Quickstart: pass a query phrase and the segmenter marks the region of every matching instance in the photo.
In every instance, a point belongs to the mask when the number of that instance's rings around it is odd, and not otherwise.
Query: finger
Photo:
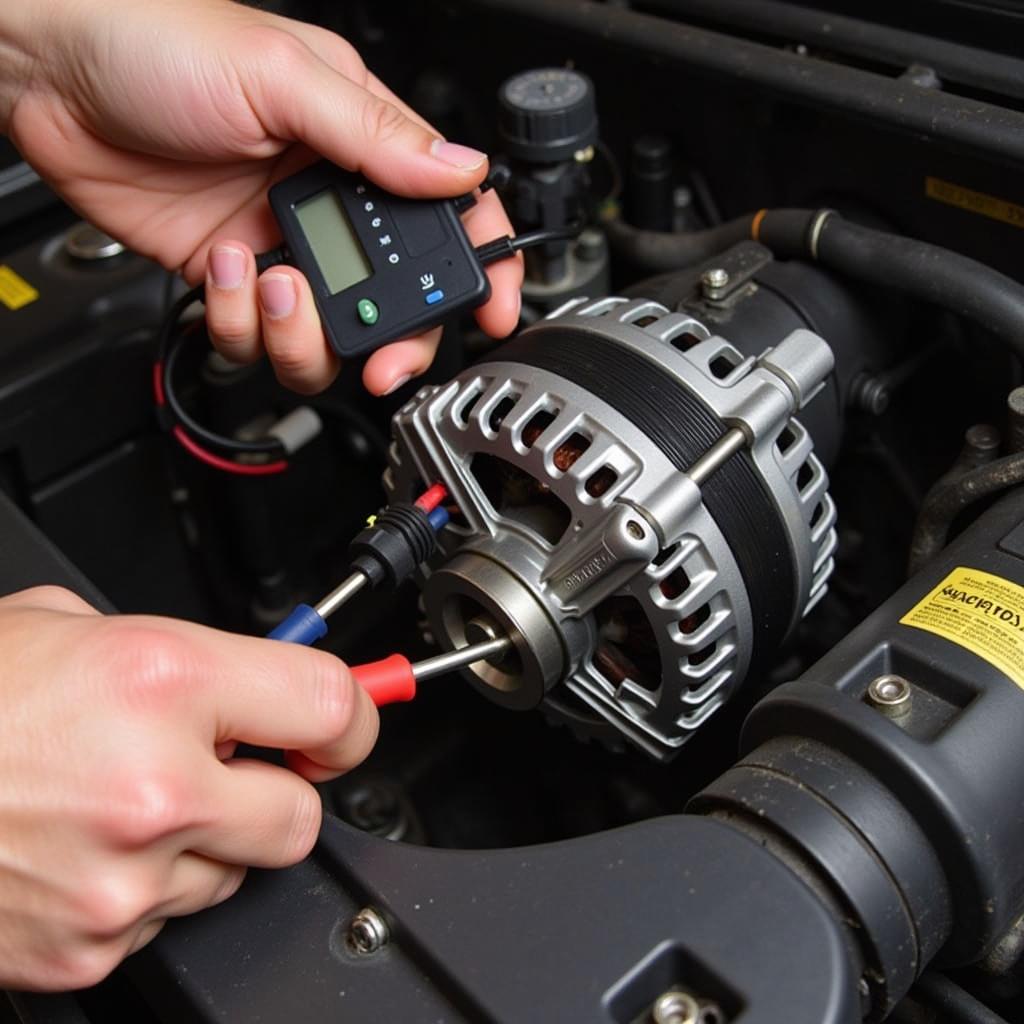
[[[379,396],[393,393],[410,380],[426,371],[432,362],[442,335],[442,330],[439,326],[415,338],[396,342],[378,350],[371,355],[365,364],[362,377],[365,386],[370,393]]]
[[[494,337],[505,337],[518,325],[524,269],[522,255],[517,253],[513,258],[498,261],[488,267],[487,272],[491,282],[492,292],[489,301],[477,309],[475,316],[482,329]],[[476,205],[467,212],[463,219],[471,242],[476,246],[498,237],[515,233],[497,194],[493,190],[480,195]]]
[[[342,662],[328,653],[277,641],[246,638],[244,655],[225,647],[216,670],[218,678],[207,691],[215,724],[214,743],[223,754],[223,742],[233,740],[262,746],[291,749],[316,748],[345,743],[350,732],[360,737],[366,730],[364,705],[359,698],[363,692]]]
[[[308,282],[298,270],[284,266],[276,266],[263,273],[258,280],[261,325],[264,344],[280,383],[305,395],[321,391],[333,381],[340,368],[340,361],[326,341]]]
[[[376,708],[366,691],[356,685],[351,721],[343,737],[321,746],[285,754],[290,768],[310,781],[322,782],[350,770],[363,761],[373,748],[379,732],[379,716]]]
[[[256,267],[253,252],[246,243],[235,241],[220,241],[210,248],[207,259],[205,299],[207,325],[212,343],[226,359],[241,364],[253,362],[262,355],[259,314],[256,299]]]
[[[407,117],[423,127],[436,136],[440,136],[437,130],[395,94],[371,72],[367,71],[365,85],[367,90],[379,98],[396,106]]]
[[[69,614],[90,615],[94,616],[100,614],[95,608],[72,591],[56,585],[40,585],[0,598],[0,603],[12,607],[62,612]]]
[[[357,686],[344,662],[325,652],[279,641],[234,635],[183,621],[136,616],[108,619],[107,632],[117,651],[124,652],[138,681],[132,699],[141,699],[143,695],[166,702],[179,714],[187,715],[200,741],[213,753],[231,740],[268,747],[290,749],[314,748],[338,742],[345,736],[357,711]]]
[[[237,892],[246,874],[246,868],[241,865],[223,863],[187,850],[174,859],[165,888],[165,897],[148,916],[148,921],[159,921],[171,917],[184,916],[221,903]]]
[[[339,165],[364,174],[387,190],[401,195],[451,196],[466,192],[480,183],[486,173],[486,155],[470,148],[445,141],[406,114],[399,107],[338,73],[304,44],[294,42],[283,49],[280,61],[264,60],[252,68],[257,79],[253,102],[269,134],[302,142]],[[265,68],[274,70],[273,78],[259,80]],[[283,62],[288,74],[279,74]]]
[[[380,98],[396,106],[403,114],[435,135],[439,134],[429,123],[403,101],[374,74],[368,70],[355,48],[342,37],[327,29],[307,23],[288,20],[285,25],[288,30],[299,36],[320,59],[334,70]]]
[[[189,837],[190,848],[195,852],[224,863],[269,868],[284,867],[298,862],[310,852],[318,835],[322,813],[320,800],[314,788],[292,771],[262,762],[239,760],[216,766],[208,777],[208,792],[213,810],[209,821]]]
[[[225,214],[220,221],[210,223],[209,212],[217,205],[210,201],[197,210],[193,235],[201,240],[183,266],[182,274],[191,286],[204,279],[209,249],[222,239],[240,239],[255,252],[261,253],[281,243],[280,229],[267,201],[267,189],[274,183],[296,173],[319,159],[318,155],[301,145],[293,145],[274,161],[271,168],[250,164],[237,171],[235,185],[243,184],[246,197],[239,205],[237,194],[224,198],[220,212]]]

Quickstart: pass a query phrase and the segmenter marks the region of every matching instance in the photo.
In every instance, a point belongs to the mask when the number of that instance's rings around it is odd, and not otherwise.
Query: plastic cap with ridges
[[[589,78],[581,73],[562,68],[547,68],[527,71],[508,79],[499,89],[499,130],[504,149],[512,157],[533,162],[556,162],[569,159],[577,152],[597,143],[598,122],[593,86]],[[564,96],[564,102],[558,102],[559,95]]]

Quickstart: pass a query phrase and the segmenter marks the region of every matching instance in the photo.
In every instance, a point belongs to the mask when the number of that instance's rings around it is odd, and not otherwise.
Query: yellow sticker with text
[[[1024,689],[1024,587],[982,570],[957,567],[925,597],[899,620],[901,624],[925,630],[953,642],[987,661]]]
[[[925,178],[925,192],[928,197],[952,206],[1024,229],[1024,206],[999,197],[973,190],[944,180],[929,176]]]
[[[0,265],[0,302],[10,310],[17,310],[33,302],[39,298],[39,292],[11,268],[5,265]]]

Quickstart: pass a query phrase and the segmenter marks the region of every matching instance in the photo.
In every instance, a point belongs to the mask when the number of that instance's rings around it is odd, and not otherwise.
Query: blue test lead
[[[311,645],[326,635],[328,630],[326,619],[358,593],[369,581],[369,577],[362,572],[357,570],[313,607],[304,603],[296,606],[289,615],[268,634],[268,638],[307,645]]]
[[[434,485],[414,503],[400,503],[390,506],[372,520],[350,545],[353,571],[341,584],[314,606],[300,603],[267,637],[310,646],[327,634],[326,619],[345,604],[368,584],[373,587],[384,584],[393,589],[405,581],[435,549],[437,535],[449,521],[449,513],[440,505],[447,493],[442,485]]]

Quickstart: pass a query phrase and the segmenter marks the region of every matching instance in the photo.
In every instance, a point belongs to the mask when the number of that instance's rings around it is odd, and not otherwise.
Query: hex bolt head
[[[670,991],[663,994],[656,999],[652,1007],[651,1016],[654,1024],[698,1024],[700,1008],[696,1000],[686,992],[680,991]]]
[[[728,285],[730,278],[728,271],[720,267],[708,269],[702,274],[701,279],[702,290],[706,296],[710,297],[710,293],[721,289]]]
[[[351,948],[360,955],[370,955],[379,951],[389,941],[390,933],[388,926],[379,913],[372,908],[368,907],[359,911],[354,917],[349,925],[348,938]]]
[[[878,677],[871,682],[867,690],[866,699],[868,703],[884,713],[891,715],[901,714],[909,710],[912,694],[911,684],[903,677],[893,674],[887,674]]]

